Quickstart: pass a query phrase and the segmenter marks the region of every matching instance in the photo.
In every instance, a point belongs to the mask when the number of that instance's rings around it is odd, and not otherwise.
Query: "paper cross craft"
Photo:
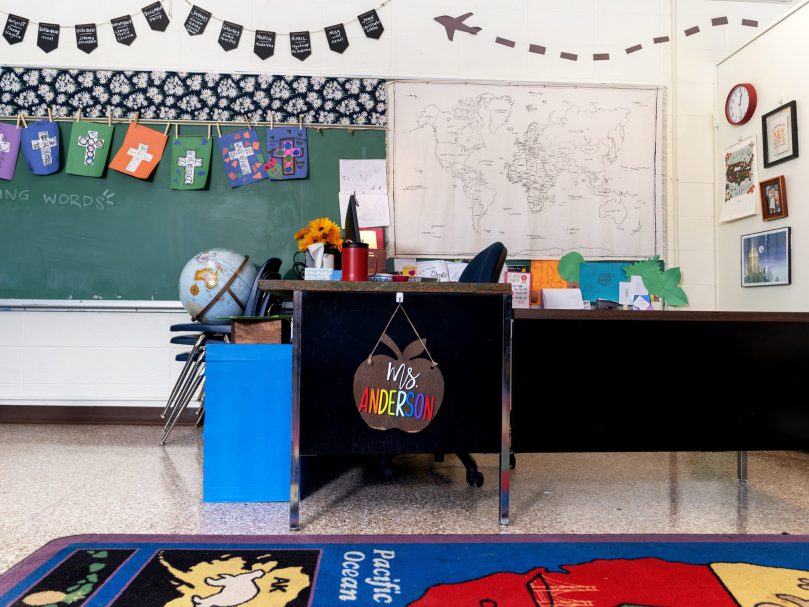
[[[159,132],[144,126],[130,123],[123,144],[116,154],[109,166],[115,170],[142,179],[147,179],[159,163],[167,141],[167,136]]]
[[[59,128],[57,122],[40,121],[22,129],[20,145],[27,164],[32,173],[36,175],[49,175],[58,171],[60,166]]]
[[[177,190],[196,190],[205,188],[209,177],[212,148],[212,140],[206,137],[182,136],[173,139],[171,149],[172,167],[170,188]]]
[[[4,123],[0,123],[0,179],[9,180],[13,179],[15,172],[21,136],[21,129],[17,128],[16,126]]]
[[[255,129],[244,129],[239,131],[221,135],[217,141],[219,151],[225,167],[225,172],[231,186],[235,188],[243,185],[260,181],[267,178],[264,155]]]
[[[66,172],[70,174],[93,177],[101,177],[105,167],[112,141],[114,127],[106,125],[83,121],[80,121],[72,124],[67,153]]]
[[[267,129],[267,152],[268,160],[265,166],[265,170],[271,180],[301,179],[308,177],[308,152],[307,133],[306,129],[284,128]]]

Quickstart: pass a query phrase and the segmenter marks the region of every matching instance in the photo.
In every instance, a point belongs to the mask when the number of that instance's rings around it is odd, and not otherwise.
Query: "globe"
[[[186,263],[180,275],[179,284],[179,296],[183,305],[193,319],[203,322],[214,322],[225,317],[241,315],[257,275],[257,271],[245,255],[226,249],[211,249],[199,253]]]

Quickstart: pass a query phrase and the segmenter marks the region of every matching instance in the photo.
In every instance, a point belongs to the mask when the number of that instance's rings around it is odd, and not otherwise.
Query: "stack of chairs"
[[[187,333],[172,338],[169,343],[192,346],[191,350],[177,355],[175,360],[185,362],[160,417],[165,420],[161,445],[165,445],[168,438],[183,412],[196,397],[199,401],[195,426],[201,425],[204,419],[205,353],[207,345],[211,343],[225,343],[230,341],[231,327],[229,320],[220,320],[209,323],[201,322],[180,323],[170,326],[171,332],[182,332]],[[258,271],[243,312],[243,316],[266,316],[269,312],[273,299],[270,293],[260,291],[258,287],[259,280],[280,279],[281,260],[274,257],[267,260]]]

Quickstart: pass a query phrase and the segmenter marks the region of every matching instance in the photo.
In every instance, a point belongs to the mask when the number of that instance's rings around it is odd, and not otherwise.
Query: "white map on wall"
[[[504,241],[512,258],[553,259],[575,249],[587,259],[627,259],[648,257],[663,252],[662,89],[655,87],[608,88],[589,85],[519,85],[464,83],[393,82],[389,86],[391,130],[389,153],[392,190],[394,256],[468,257],[497,240]]]

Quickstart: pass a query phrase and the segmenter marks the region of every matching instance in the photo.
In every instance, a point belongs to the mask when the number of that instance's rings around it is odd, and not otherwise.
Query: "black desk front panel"
[[[515,320],[513,333],[512,446],[518,452],[809,449],[809,409],[805,394],[809,379],[809,321],[726,320],[717,312],[714,320],[670,320],[671,313],[657,313],[662,320],[633,320],[631,314],[642,315],[646,312],[629,312],[626,320],[595,320],[540,318]]]
[[[300,400],[301,428],[301,454],[378,454],[455,452],[500,453],[503,321],[503,296],[495,294],[435,294],[405,293],[403,305],[443,374],[445,386],[443,403],[428,427],[417,433],[407,433],[397,429],[381,431],[369,428],[358,413],[353,394],[354,374],[360,364],[367,359],[397,306],[394,293],[344,293],[303,291],[301,295]],[[417,338],[401,311],[396,315],[387,332],[402,351]],[[375,354],[395,355],[385,346],[380,344]]]

